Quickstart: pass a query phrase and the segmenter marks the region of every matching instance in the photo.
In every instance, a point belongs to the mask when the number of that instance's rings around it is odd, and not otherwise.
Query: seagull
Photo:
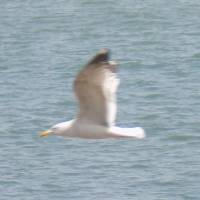
[[[107,49],[102,49],[94,56],[78,74],[75,79],[73,87],[76,96],[79,104],[79,110],[77,115],[75,119],[57,124],[48,130],[40,133],[40,136],[56,135],[60,136],[76,138],[92,139],[123,138],[132,138],[141,139],[145,137],[145,132],[142,127],[127,128],[123,128],[115,126],[116,110],[117,112],[116,94],[119,83],[119,79],[117,76],[117,69],[118,64],[114,61],[109,60],[110,55],[110,51]]]

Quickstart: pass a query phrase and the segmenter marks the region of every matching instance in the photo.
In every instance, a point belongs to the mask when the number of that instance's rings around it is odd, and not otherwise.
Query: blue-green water
[[[196,0],[161,1],[117,0],[100,1],[78,0],[45,0],[41,1],[1,0],[0,5],[0,200],[33,200],[37,199],[48,200],[80,199],[89,200],[97,199],[116,200],[128,199],[169,200],[195,200],[200,199],[200,71],[200,1]],[[124,126],[141,126],[145,128],[147,135],[146,140],[108,140],[96,141],[64,139],[59,137],[39,138],[38,132],[47,128],[56,123],[73,118],[76,111],[76,105],[71,86],[74,77],[84,63],[102,47],[111,48],[113,57],[121,63],[119,72],[121,83],[118,94],[118,108],[117,124]]]

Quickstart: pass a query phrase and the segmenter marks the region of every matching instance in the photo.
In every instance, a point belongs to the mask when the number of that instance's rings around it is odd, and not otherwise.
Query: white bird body
[[[144,130],[140,127],[130,128],[122,128],[115,126],[108,127],[91,123],[86,122],[82,121],[83,122],[76,120],[70,120],[72,121],[63,122],[56,125],[52,128],[56,133],[57,130],[57,135],[59,135],[65,137],[76,137],[88,139],[98,139],[115,138],[134,137],[140,139],[144,138],[145,136]]]
[[[83,70],[81,70],[75,79],[74,84],[74,90],[79,103],[79,111],[75,119],[67,122],[60,123],[54,126],[49,130],[41,133],[41,136],[45,136],[51,134],[56,135],[60,135],[66,137],[77,137],[89,139],[121,138],[122,137],[131,137],[140,139],[146,137],[143,129],[139,127],[131,128],[122,128],[114,126],[115,122],[117,108],[116,99],[116,94],[119,83],[119,79],[117,77],[117,64],[113,61],[109,61],[109,53],[107,49],[103,49],[89,62]]]

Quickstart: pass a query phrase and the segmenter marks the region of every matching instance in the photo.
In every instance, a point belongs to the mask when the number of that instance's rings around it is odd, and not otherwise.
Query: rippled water
[[[118,199],[179,200],[200,199],[200,125],[200,80],[200,22],[200,1],[196,0],[161,1],[113,0],[106,1],[72,0],[46,0],[42,1],[2,0],[0,4],[0,141],[0,199],[5,200],[15,199],[19,200],[52,199]],[[111,48],[113,57],[120,63],[120,71],[121,83],[118,94],[119,109],[117,123],[122,126],[141,126],[145,128],[148,137],[143,141],[129,140],[110,140],[92,141],[76,139],[65,139],[57,137],[51,137],[43,139],[38,137],[38,132],[45,129],[58,122],[71,119],[76,111],[76,105],[71,86],[73,78],[78,71],[92,55],[103,47]]]

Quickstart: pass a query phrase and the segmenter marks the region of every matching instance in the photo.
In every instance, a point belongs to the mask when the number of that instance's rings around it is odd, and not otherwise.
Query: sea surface
[[[68,199],[79,200],[134,200],[200,200],[200,0],[157,0],[153,1],[145,0],[100,0],[96,1],[86,0],[0,0],[0,200],[64,200]],[[59,122],[72,119],[76,115],[77,103],[73,93],[72,86],[74,77],[89,59],[102,48],[109,48],[112,53],[112,58],[118,61],[121,84],[118,91],[118,111],[116,123],[123,127],[141,126],[145,129],[147,137],[143,140],[122,139],[118,140],[98,140],[64,139],[60,137],[39,138],[38,133]]]

